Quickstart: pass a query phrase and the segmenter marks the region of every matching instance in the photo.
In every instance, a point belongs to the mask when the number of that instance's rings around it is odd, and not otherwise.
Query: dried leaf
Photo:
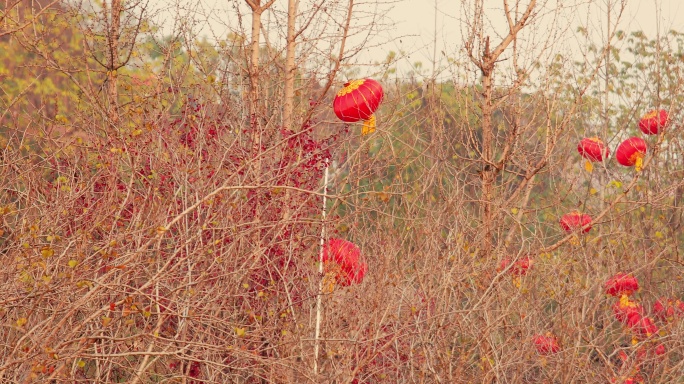
[[[41,249],[41,254],[44,258],[48,258],[53,256],[54,255],[54,251],[51,247],[47,246]]]

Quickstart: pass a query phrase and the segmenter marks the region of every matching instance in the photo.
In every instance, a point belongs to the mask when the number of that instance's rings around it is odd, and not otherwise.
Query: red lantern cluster
[[[616,159],[620,165],[630,167],[635,166],[637,171],[641,171],[643,164],[643,160],[647,151],[647,144],[643,139],[636,137],[631,137],[620,144],[615,153]],[[590,173],[593,168],[591,162],[599,162],[607,158],[610,152],[607,146],[597,137],[582,139],[578,145],[577,149],[581,156],[588,160],[585,167]],[[654,135],[662,132],[665,127],[670,124],[668,112],[662,108],[658,110],[652,110],[645,114],[639,121],[638,125],[641,131],[647,135]]]
[[[574,212],[563,215],[560,220],[560,225],[566,233],[571,233],[586,226],[588,226],[581,231],[584,233],[586,233],[590,231],[592,227],[591,226],[592,219],[590,215],[578,212]]]
[[[628,327],[633,333],[635,337],[642,338],[649,338],[657,334],[659,330],[651,318],[644,315],[643,307],[637,302],[630,299],[630,296],[639,289],[638,280],[631,275],[623,273],[619,273],[612,277],[605,283],[606,293],[612,296],[619,297],[619,301],[613,305],[613,309],[616,319]]]
[[[541,355],[549,355],[558,353],[561,349],[560,345],[556,337],[549,333],[543,335],[537,335],[533,337],[533,342],[537,351]]]
[[[684,316],[684,302],[677,299],[667,298],[661,298],[655,302],[653,309],[654,316],[659,319],[663,321],[672,321],[683,316]]]
[[[338,92],[334,100],[333,105],[334,112],[340,120],[351,123],[363,120],[366,122],[363,129],[363,134],[372,133],[375,129],[375,118],[374,114],[382,101],[384,96],[384,92],[381,85],[376,81],[372,79],[360,79],[345,83],[343,88]]]
[[[586,159],[592,162],[600,162],[609,156],[610,152],[609,148],[605,145],[603,141],[597,137],[593,137],[591,138],[586,138],[582,139],[578,145],[577,149],[580,155]]]
[[[356,245],[351,242],[342,239],[332,238],[325,244],[323,251],[323,262],[326,273],[334,273],[337,283],[344,286],[361,283],[367,271],[367,264],[362,261],[360,250]]]
[[[638,124],[641,131],[645,134],[650,135],[654,135],[660,133],[669,123],[669,117],[667,111],[663,109],[658,110],[654,110],[650,111],[641,118]]]

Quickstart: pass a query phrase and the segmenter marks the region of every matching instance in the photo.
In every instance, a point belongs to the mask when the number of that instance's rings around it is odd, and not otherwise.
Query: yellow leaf
[[[246,330],[243,328],[235,327],[234,329],[237,336],[240,337],[244,337],[246,333]]]
[[[51,247],[47,246],[41,249],[41,254],[44,258],[48,258],[54,255],[54,251]]]
[[[22,327],[27,323],[27,319],[22,317],[16,320],[16,324],[18,327]]]
[[[242,286],[243,288],[247,289],[251,286],[247,283],[243,283]]]
[[[515,215],[516,214],[519,212],[518,208],[514,208],[516,207],[512,208],[511,209],[511,213]]]
[[[90,281],[84,280],[82,280],[78,282],[77,281],[76,286],[79,288],[88,287],[92,287],[92,283]]]
[[[590,194],[593,195],[594,195],[598,192],[597,191],[595,188],[591,188],[590,190]]]
[[[616,188],[620,188],[622,185],[622,183],[618,181],[614,180],[612,181],[607,185],[610,186],[614,186]]]
[[[102,319],[102,326],[105,327],[106,327],[111,323],[112,319],[112,318],[103,316]]]
[[[662,239],[664,236],[662,232],[658,231],[655,233],[655,237],[659,239]]]
[[[74,268],[78,265],[78,261],[73,259],[68,261],[68,265],[70,268]]]
[[[77,363],[77,366],[80,368],[84,368],[86,364],[83,360],[79,360]]]
[[[137,136],[141,135],[143,132],[141,129],[137,129],[132,132],[132,136],[136,137]]]
[[[156,230],[156,232],[159,236],[160,235],[164,234],[167,229],[163,226],[159,226]]]
[[[592,162],[587,160],[588,161],[585,161],[584,167],[587,172],[592,173],[593,169],[593,165]]]

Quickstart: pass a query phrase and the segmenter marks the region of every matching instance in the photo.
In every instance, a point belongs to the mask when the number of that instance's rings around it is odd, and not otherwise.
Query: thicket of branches
[[[657,299],[683,297],[681,248],[684,181],[681,114],[684,34],[674,31],[654,37],[619,30],[625,2],[599,1],[573,8],[551,0],[503,0],[493,9],[483,0],[461,1],[463,48],[427,69],[418,62],[407,76],[397,69],[404,55],[391,53],[385,62],[360,67],[355,60],[384,25],[385,2],[344,0],[229,0],[228,35],[209,40],[196,37],[192,17],[179,14],[176,30],[164,36],[153,23],[153,7],[145,1],[78,2],[11,0],[0,3],[0,280],[0,382],[254,383],[541,382],[678,382],[683,375],[681,308],[661,317],[652,309]],[[332,99],[343,83],[363,72],[382,83],[385,93],[376,132],[362,136],[360,124],[342,124],[331,111]],[[358,244],[369,270],[361,284],[331,287],[318,271],[321,234],[326,238],[342,238]],[[631,296],[655,322],[659,332],[645,336],[618,321],[604,283],[619,271],[638,277],[641,290]],[[618,165],[612,155],[623,138],[641,135],[636,123],[645,112],[662,107],[672,120],[663,134],[647,137],[649,149],[642,172]],[[611,147],[611,157],[587,173],[576,148],[580,138],[599,136]],[[593,216],[590,232],[565,233],[558,224],[561,215],[576,210]],[[601,11],[602,27],[565,30],[570,14]],[[561,37],[570,34],[582,42],[580,57],[563,50]],[[546,354],[535,341],[538,334],[555,338],[560,350]],[[322,327],[316,339],[317,300],[322,299]],[[523,275],[516,263],[526,260],[532,264]]]

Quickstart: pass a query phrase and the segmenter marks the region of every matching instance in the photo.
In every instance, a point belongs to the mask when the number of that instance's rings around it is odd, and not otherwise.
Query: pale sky
[[[393,27],[385,27],[375,36],[357,59],[360,64],[384,59],[389,51],[402,51],[408,54],[400,64],[404,70],[409,69],[418,60],[429,67],[434,53],[435,29],[438,58],[443,50],[445,56],[454,57],[462,53],[464,18],[463,3],[472,3],[473,0],[376,0],[387,2],[378,8],[372,6],[375,0],[357,2],[356,9],[361,14],[381,10],[382,23],[394,23]],[[545,29],[551,24],[560,41],[549,54],[554,54],[563,50],[572,51],[574,55],[587,43],[575,34],[579,25],[589,27],[591,39],[598,43],[605,37],[606,23],[606,3],[615,4],[622,0],[537,0],[543,13],[533,32],[526,37],[531,51],[543,45],[547,34],[554,33]],[[651,38],[655,38],[657,32],[664,33],[671,29],[684,31],[684,0],[626,0],[626,7],[618,28],[628,32],[642,30]],[[195,20],[205,19],[193,25],[204,35],[225,36],[229,26],[237,26],[235,3],[247,14],[247,8],[243,1],[237,0],[171,0],[182,7],[182,12],[193,12]],[[489,33],[505,32],[506,24],[502,9],[503,0],[484,0],[490,24]],[[173,24],[171,14],[175,9],[168,0],[151,0],[162,12],[158,18],[166,30]],[[276,0],[275,8],[282,10],[287,6],[287,0]],[[275,35],[271,37],[275,44],[284,44],[282,30],[279,36]],[[300,7],[309,4],[313,0],[300,0]],[[249,26],[249,17],[244,17],[242,21],[244,26]],[[562,10],[557,13],[551,11],[560,5]],[[529,0],[521,0],[523,7]],[[615,11],[612,15],[614,22],[616,15]],[[264,22],[269,17],[265,13]]]

